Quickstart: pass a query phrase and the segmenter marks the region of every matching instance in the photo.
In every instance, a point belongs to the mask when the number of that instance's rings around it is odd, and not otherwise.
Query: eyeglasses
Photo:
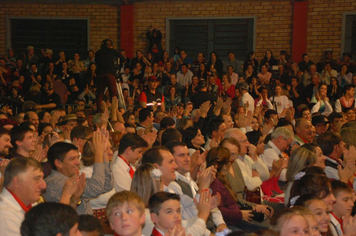
[[[288,139],[284,138],[283,138],[287,143],[288,145],[286,146],[290,146],[292,143],[292,141],[288,141]]]

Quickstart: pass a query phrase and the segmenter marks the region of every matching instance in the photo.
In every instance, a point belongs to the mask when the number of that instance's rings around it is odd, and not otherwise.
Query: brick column
[[[302,55],[306,52],[307,48],[307,29],[308,7],[308,1],[306,0],[307,1],[294,2],[293,9],[293,27],[292,48],[292,53],[293,59],[296,63],[302,60]]]
[[[120,23],[121,31],[120,35],[121,49],[124,49],[126,52],[126,56],[130,58],[134,58],[134,5],[122,5],[120,8],[121,17],[120,18]]]

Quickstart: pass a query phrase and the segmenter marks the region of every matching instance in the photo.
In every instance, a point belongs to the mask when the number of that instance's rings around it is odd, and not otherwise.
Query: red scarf
[[[310,143],[304,139],[300,136],[298,135],[299,138],[305,143]]]
[[[153,236],[164,236],[154,227],[151,234]]]
[[[135,172],[131,166],[123,157],[119,156],[128,166],[130,168],[129,173],[131,177],[131,179],[132,179]]]
[[[346,99],[344,96],[339,99],[341,104],[342,104],[342,106],[346,108],[350,108],[353,104],[353,102],[354,98],[352,97],[347,100]]]
[[[9,192],[14,198],[18,203],[24,211],[24,212],[28,212],[32,207],[32,206],[31,204],[27,206],[13,193],[8,189],[6,188]]]
[[[339,217],[337,217],[332,213],[331,213],[338,222],[340,223],[342,232],[344,233],[343,226],[343,220],[338,218]]]

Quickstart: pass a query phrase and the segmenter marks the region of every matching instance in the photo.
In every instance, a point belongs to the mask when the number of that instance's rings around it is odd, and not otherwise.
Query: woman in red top
[[[220,96],[228,96],[232,98],[236,97],[235,96],[235,87],[232,83],[231,85],[231,78],[229,76],[225,75],[223,75],[222,80],[223,84],[220,86],[219,87],[219,92]]]

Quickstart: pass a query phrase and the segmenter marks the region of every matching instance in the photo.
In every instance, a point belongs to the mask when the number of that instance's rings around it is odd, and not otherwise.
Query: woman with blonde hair
[[[132,179],[131,187],[130,191],[137,193],[143,201],[145,205],[145,216],[146,218],[144,226],[142,230],[142,235],[150,235],[154,226],[153,222],[151,221],[149,208],[148,207],[148,203],[151,196],[156,193],[163,190],[163,186],[161,182],[161,171],[154,166],[154,165],[149,163],[145,163],[140,166],[136,169],[135,173]]]
[[[289,201],[290,190],[293,184],[296,173],[297,174],[306,167],[313,166],[317,166],[321,168],[325,169],[325,162],[326,158],[323,154],[322,151],[318,145],[314,143],[309,143],[311,144],[306,144],[294,150],[291,155],[288,161],[288,165],[286,175],[288,182],[287,188],[285,192],[285,205],[287,205]]]
[[[295,206],[291,209],[295,208],[304,207],[311,211],[314,215],[316,221],[318,225],[318,229],[320,233],[321,236],[331,235],[331,230],[330,232],[329,225],[331,220],[330,215],[330,211],[324,201],[317,196],[316,196],[312,194],[306,194],[299,197],[299,195],[295,202]]]
[[[290,236],[294,235],[305,236],[309,235],[308,231],[308,223],[306,219],[301,212],[301,207],[295,207],[291,208],[288,208],[278,212],[274,215],[270,221],[270,229],[275,230],[279,235],[280,236]]]

